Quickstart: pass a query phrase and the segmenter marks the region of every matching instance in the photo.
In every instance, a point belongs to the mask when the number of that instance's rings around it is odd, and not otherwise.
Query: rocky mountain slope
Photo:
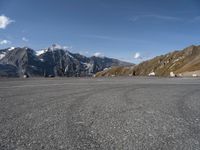
[[[21,76],[25,75],[30,76],[66,76],[70,77],[77,76],[90,76],[98,72],[110,67],[115,66],[121,66],[132,65],[129,63],[110,58],[104,57],[99,57],[91,56],[93,57],[88,57],[78,54],[74,54],[63,48],[55,44],[50,47],[39,51],[35,51],[31,49],[26,47],[22,48],[14,48],[14,47],[6,49],[0,50],[0,76]]]
[[[102,76],[119,76],[123,75],[128,76],[146,76],[154,72],[156,76],[169,76],[171,71],[172,72],[177,75],[181,75],[186,73],[184,72],[192,72],[200,70],[200,46],[196,46],[192,45],[192,46],[186,48],[180,51],[175,51],[164,55],[158,56],[152,59],[143,62],[133,67],[114,67],[97,73],[96,75],[97,77]]]

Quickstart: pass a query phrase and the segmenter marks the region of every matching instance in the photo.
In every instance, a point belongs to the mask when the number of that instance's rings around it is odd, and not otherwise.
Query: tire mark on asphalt
[[[80,116],[76,114],[79,113],[79,107],[84,107],[84,103],[87,98],[91,95],[99,91],[102,88],[98,88],[98,89],[91,91],[87,91],[83,93],[82,95],[83,91],[77,95],[77,92],[74,93],[70,95],[70,97],[74,97],[75,99],[68,108],[66,106],[67,112],[57,120],[49,122],[48,121],[48,125],[45,121],[40,128],[43,127],[47,128],[44,130],[50,130],[48,129],[52,126],[58,126],[63,124],[63,121],[60,119],[63,119],[65,121],[66,129],[63,129],[63,132],[67,129],[69,137],[70,140],[73,147],[73,149],[84,149],[82,148],[88,149],[92,149],[100,147],[97,139],[96,136],[93,136],[90,128],[91,124],[83,124],[79,122],[77,125],[77,120],[81,120]],[[26,126],[25,122],[20,125],[25,127],[23,128],[30,129],[32,128]],[[15,141],[15,139],[19,139],[21,137],[17,137],[9,136],[12,137],[11,140]],[[19,118],[17,118],[16,117],[12,119],[19,120],[20,120],[20,116]],[[64,99],[63,99],[58,102],[59,103],[66,100]],[[53,141],[51,141],[57,145],[56,142],[57,140]],[[35,131],[30,130],[29,132],[31,133]],[[38,118],[33,118],[33,120],[37,119]],[[47,105],[53,105],[48,103]],[[26,143],[25,147],[28,146]],[[17,123],[15,126],[17,127]],[[16,148],[18,147],[16,144]],[[107,89],[108,88],[104,89],[107,90]],[[45,123],[46,125],[48,126],[45,126]],[[11,135],[13,134],[11,133],[10,133]]]
[[[103,145],[102,140],[103,137],[98,133],[93,133],[95,132],[90,129],[92,129],[91,127],[94,121],[95,120],[90,120],[90,122],[84,122],[83,117],[82,119],[80,113],[80,108],[83,109],[85,105],[89,104],[89,101],[86,100],[90,99],[88,98],[94,95],[98,92],[102,93],[106,91],[107,92],[110,90],[117,89],[121,89],[125,87],[118,87],[112,86],[107,88],[102,87],[100,88],[94,89],[86,94],[76,97],[76,98],[68,108],[67,113],[66,111],[67,124],[66,122],[67,127],[68,139],[70,139],[71,148],[74,149],[87,149],[85,150],[94,149],[105,149],[105,148],[101,146]],[[93,114],[95,113],[93,112],[92,112]]]
[[[180,116],[182,118],[186,121],[186,128],[188,128],[190,132],[190,136],[199,141],[200,141],[200,113],[194,110],[193,110],[187,106],[186,101],[190,99],[188,98],[197,93],[198,95],[200,92],[199,88],[198,90],[191,91],[186,93],[181,97],[183,98],[179,98],[176,103],[177,108]]]

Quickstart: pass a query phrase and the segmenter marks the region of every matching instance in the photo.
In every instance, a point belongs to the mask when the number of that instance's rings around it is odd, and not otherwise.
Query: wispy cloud
[[[90,38],[100,39],[107,40],[116,40],[116,38],[104,35],[83,35],[83,37]]]
[[[132,51],[129,56],[125,57],[119,57],[117,58],[124,61],[131,62],[137,64],[142,62],[143,61],[149,60],[150,59],[156,56],[149,54],[148,52],[142,51],[144,52],[136,52],[132,53]]]
[[[25,37],[22,37],[22,40],[26,42],[27,42],[29,41],[30,40]]]
[[[146,15],[139,15],[135,16],[130,19],[132,22],[135,22],[142,19],[149,18],[161,20],[175,21],[179,21],[183,19],[180,18],[171,16],[159,15],[153,14],[150,14]]]
[[[134,55],[134,59],[142,59],[141,54],[138,52],[137,51]]]
[[[93,54],[93,56],[98,57],[104,57],[104,56],[101,52],[97,52]]]
[[[83,37],[93,39],[101,40],[114,41],[118,41],[116,42],[120,41],[118,42],[125,41],[130,41],[134,43],[148,44],[151,43],[147,40],[140,39],[135,37],[134,38],[132,37],[128,38],[130,37],[115,36],[115,37],[103,35],[80,35]]]
[[[11,23],[15,21],[13,20],[12,20],[8,17],[4,15],[0,15],[0,29],[4,29]]]
[[[200,20],[200,16],[197,16],[192,19],[191,20],[190,22],[199,22]]]
[[[91,56],[89,50],[80,50],[78,53],[82,55]]]
[[[12,44],[11,43],[11,42],[7,40],[2,40],[1,42],[0,40],[0,45]]]
[[[66,50],[72,51],[73,47],[71,46],[65,46],[67,45],[63,46],[63,49]]]

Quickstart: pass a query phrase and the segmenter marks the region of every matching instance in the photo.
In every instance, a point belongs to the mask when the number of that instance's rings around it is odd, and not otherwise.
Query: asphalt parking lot
[[[154,150],[161,149],[166,150],[181,149],[190,150],[200,149],[200,79],[196,78],[153,78],[137,77],[133,78],[129,77],[123,77],[119,78],[116,77],[112,78],[47,78],[11,79],[0,79],[0,150],[15,149],[21,150],[36,149],[60,149],[85,150],[94,149],[116,150],[142,150],[149,149]]]

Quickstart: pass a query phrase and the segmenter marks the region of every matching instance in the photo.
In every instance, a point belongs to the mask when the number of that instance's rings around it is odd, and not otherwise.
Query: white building
[[[155,72],[152,72],[147,75],[149,76],[155,76]]]
[[[199,75],[195,74],[192,74],[192,77],[197,77]]]
[[[170,72],[170,77],[175,77],[175,74],[172,72]]]

